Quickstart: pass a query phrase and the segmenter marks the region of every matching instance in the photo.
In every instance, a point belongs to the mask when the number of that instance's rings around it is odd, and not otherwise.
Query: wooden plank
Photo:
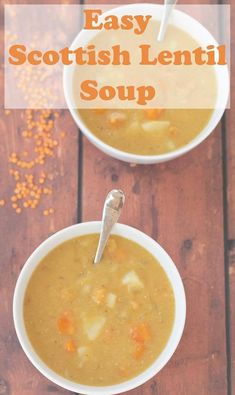
[[[66,137],[60,141],[56,156],[45,163],[42,167],[51,179],[45,184],[53,190],[53,194],[44,198],[36,209],[27,208],[20,214],[16,214],[11,205],[10,198],[15,185],[8,173],[9,169],[8,157],[11,151],[22,152],[24,144],[19,133],[19,128],[24,122],[22,118],[23,111],[12,111],[10,115],[6,115],[1,110],[1,126],[0,130],[1,146],[0,150],[1,172],[1,199],[6,200],[6,205],[0,208],[1,221],[0,226],[1,275],[0,280],[0,298],[3,302],[0,307],[1,324],[0,329],[0,394],[20,394],[24,395],[35,394],[48,394],[53,391],[63,394],[68,392],[57,389],[47,380],[42,377],[32,366],[24,354],[16,338],[12,318],[12,299],[15,283],[19,273],[28,256],[32,253],[36,246],[51,234],[58,230],[75,222],[77,213],[77,197],[78,133],[67,111],[62,113],[55,128],[55,135],[62,129],[67,131]],[[53,207],[55,211],[53,215],[45,216],[41,213],[48,208]],[[36,177],[41,170],[35,169],[34,173]]]
[[[1,267],[0,288],[0,298],[3,302],[0,306],[1,325],[0,330],[0,394],[9,394],[34,395],[48,394],[52,392],[63,394],[68,392],[59,389],[40,375],[27,359],[22,350],[16,338],[12,318],[12,299],[15,283],[21,269],[27,258],[40,243],[51,234],[64,227],[76,222],[77,212],[78,133],[67,110],[62,113],[55,128],[55,136],[62,129],[67,131],[66,137],[60,141],[55,157],[47,161],[42,167],[51,179],[45,184],[53,190],[53,194],[44,197],[36,209],[27,208],[19,215],[12,209],[10,199],[15,184],[8,172],[9,168],[8,157],[11,151],[21,152],[28,144],[23,142],[19,132],[20,125],[24,124],[24,111],[12,111],[10,115],[6,115],[1,110],[1,126],[0,130],[1,146],[0,150],[1,172],[1,198],[6,201],[5,206],[0,208],[1,221],[0,226],[1,237],[0,242],[0,263]],[[55,211],[53,215],[45,216],[41,213],[48,208],[53,207]],[[41,170],[36,169],[32,171],[36,177]]]
[[[228,259],[229,289],[230,311],[230,344],[229,342],[230,349],[231,371],[231,393],[232,395],[235,391],[235,340],[234,336],[235,330],[235,278],[235,240],[229,240],[228,243]]]
[[[235,29],[233,24],[231,24],[231,83],[230,110],[226,114],[226,125],[227,129],[226,136],[227,143],[226,147],[227,153],[227,178],[228,184],[227,188],[228,204],[228,239],[235,240],[235,195],[234,191],[235,179],[235,135],[234,131],[235,119],[235,94],[234,90],[235,86],[234,69],[234,62],[232,58],[235,48]],[[231,20],[235,19],[235,4],[231,4]]]
[[[174,394],[176,385],[180,385],[182,394],[225,394],[226,386],[226,365],[224,301],[223,235],[222,230],[222,218],[220,129],[217,129],[211,137],[199,147],[182,158],[165,165],[137,167],[132,168],[128,165],[106,157],[85,140],[84,149],[83,220],[100,219],[102,207],[105,196],[110,189],[118,187],[125,191],[127,198],[121,221],[139,228],[160,242],[176,262],[184,281],[188,308],[186,328],[182,341],[172,361],[157,377],[158,394]],[[153,385],[151,381],[147,386]]]
[[[225,140],[226,160],[227,182],[227,222],[226,220],[227,228],[227,249],[228,267],[229,291],[228,293],[230,305],[230,340],[229,345],[230,349],[231,369],[231,393],[235,393],[235,339],[234,335],[235,331],[235,135],[234,131],[235,121],[235,79],[234,70],[235,72],[234,62],[232,58],[235,48],[235,29],[234,24],[231,23],[231,70],[230,74],[231,78],[231,83],[230,110],[227,111],[225,119]],[[229,2],[231,11],[231,22],[235,17],[235,4]]]
[[[221,127],[220,124],[212,135],[202,144],[190,153],[172,162],[160,165],[134,167],[111,158],[103,154],[95,148],[84,138],[83,163],[83,192],[82,197],[83,221],[100,219],[104,199],[108,191],[116,187],[124,189],[127,198],[121,221],[142,230],[160,242],[173,258],[182,276],[186,290],[187,304],[187,318],[185,331],[181,343],[171,361],[155,378],[132,392],[141,395],[155,394],[162,395],[179,393],[183,395],[223,395],[227,393],[227,376],[225,310],[223,219]]]
[[[235,391],[235,339],[234,335],[235,331],[235,136],[234,132],[235,118],[235,96],[234,89],[235,85],[233,56],[235,48],[235,29],[233,24],[231,22],[231,34],[230,39],[231,45],[231,49],[230,90],[230,109],[226,111],[223,124],[224,128],[223,133],[224,133],[223,140],[225,157],[224,160],[224,171],[226,179],[226,199],[225,204],[227,217],[225,221],[226,233],[226,258],[227,256],[226,268],[227,290],[226,289],[227,301],[227,314],[230,338],[228,341],[228,349],[230,361],[230,388],[232,395]],[[230,4],[230,22],[235,18],[235,4],[230,2],[231,1],[224,0],[222,4]]]
[[[33,147],[32,143],[22,138],[21,132],[25,127],[25,111],[11,111],[8,116],[3,109],[0,113],[0,159],[1,167],[0,190],[0,200],[5,200],[5,205],[0,208],[0,267],[1,271],[0,282],[0,315],[1,319],[0,332],[0,394],[5,395],[38,395],[55,393],[63,395],[70,393],[53,384],[41,375],[30,363],[19,345],[14,329],[12,314],[12,300],[15,284],[20,271],[28,257],[39,244],[52,233],[75,222],[77,218],[78,143],[79,139],[77,130],[68,111],[61,111],[55,125],[53,134],[59,144],[55,151],[55,156],[47,160],[44,165],[39,165],[29,171],[37,177],[43,169],[48,176],[45,186],[52,189],[52,195],[45,195],[36,209],[24,209],[21,214],[16,214],[12,208],[10,198],[13,193],[15,182],[9,172],[11,166],[8,161],[9,155],[14,151],[21,155],[26,149],[31,157]],[[53,206],[55,211],[53,215],[43,216],[43,210]],[[2,98],[3,96],[3,68],[0,75]],[[3,8],[1,8],[0,23],[3,28]],[[3,37],[1,33],[1,54],[3,54]],[[61,130],[66,132],[65,138],[60,134]],[[24,169],[22,174],[27,172]]]

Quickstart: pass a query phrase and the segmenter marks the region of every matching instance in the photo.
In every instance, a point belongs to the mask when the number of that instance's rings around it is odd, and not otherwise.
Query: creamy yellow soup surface
[[[144,155],[154,155],[168,153],[186,145],[194,139],[205,127],[211,118],[217,95],[217,83],[214,68],[210,66],[194,69],[193,78],[192,73],[188,74],[189,68],[195,66],[184,66],[183,76],[177,86],[173,76],[175,71],[166,66],[160,67],[156,65],[156,77],[154,76],[154,85],[161,87],[167,82],[168,90],[162,92],[162,88],[158,88],[163,94],[175,96],[184,102],[189,103],[187,99],[200,85],[198,102],[200,106],[200,98],[210,92],[210,108],[188,108],[183,108],[183,104],[177,108],[157,109],[159,108],[139,109],[98,109],[78,109],[79,113],[84,123],[95,136],[105,143],[115,148],[128,153]],[[152,52],[156,54],[163,50],[178,51],[187,50],[192,51],[201,45],[186,32],[169,24],[164,42],[160,43],[153,39],[157,34],[160,24],[154,20],[149,22],[148,30],[145,35],[137,37],[139,45],[148,42],[152,44]],[[107,50],[114,44],[121,42],[125,49],[130,49],[137,43],[130,38],[126,39],[125,32],[120,31],[113,33],[101,32],[95,36],[91,43],[97,48],[101,50],[105,41]],[[80,96],[80,86],[81,70],[75,67],[73,82],[74,89],[73,93],[75,104],[80,102],[76,99]],[[137,52],[133,54],[132,64],[139,63]],[[159,84],[158,69],[163,73]],[[122,82],[118,77],[119,71],[117,68],[117,85]],[[105,80],[105,68],[100,78]],[[145,65],[147,74],[150,71]],[[94,79],[100,79],[98,74]],[[136,40],[134,34],[132,38]]]
[[[116,109],[118,110],[92,109],[84,109],[79,111],[82,119],[95,136],[107,144],[122,151],[133,154],[148,155],[154,155],[168,153],[186,145],[198,135],[208,123],[212,114],[212,110],[208,109],[168,109],[162,110],[158,109],[140,110],[136,109],[126,110]]]
[[[59,374],[73,381],[89,385],[110,385],[130,379],[146,369],[152,363],[165,347],[170,335],[174,321],[175,305],[172,287],[163,269],[151,254],[139,245],[125,238],[113,235],[109,240],[100,264],[94,266],[93,261],[98,240],[98,234],[91,234],[66,241],[53,250],[41,261],[31,277],[26,291],[24,303],[24,319],[28,336],[36,352],[49,367]]]

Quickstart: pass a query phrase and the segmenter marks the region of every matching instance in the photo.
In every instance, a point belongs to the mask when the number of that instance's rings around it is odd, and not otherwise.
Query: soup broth
[[[116,384],[134,377],[149,367],[160,354],[166,345],[172,330],[175,312],[175,304],[173,290],[166,274],[162,267],[150,253],[138,244],[120,236],[111,235],[100,263],[94,266],[93,262],[98,240],[98,234],[90,234],[67,241],[55,248],[41,261],[29,280],[24,299],[24,319],[28,336],[32,345],[39,356],[51,369],[70,380],[83,384],[100,386]]]
[[[167,109],[163,110],[157,109],[141,110],[135,109],[127,110],[95,109],[91,110],[83,109],[80,114],[84,122],[96,137],[97,137],[105,143],[119,150],[133,154],[146,155],[153,155],[162,154],[173,151],[186,145],[202,131],[209,121],[213,111],[209,109]]]

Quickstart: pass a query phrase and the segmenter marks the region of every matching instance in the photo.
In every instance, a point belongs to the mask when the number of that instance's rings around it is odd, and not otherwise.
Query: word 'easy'
[[[135,34],[139,35],[144,33],[152,16],[150,15],[123,15],[119,18],[115,15],[108,15],[101,19],[103,20],[99,22],[99,18],[102,14],[102,10],[98,9],[90,9],[84,10],[85,18],[84,29],[91,30],[120,30],[118,29],[125,30],[133,30]]]

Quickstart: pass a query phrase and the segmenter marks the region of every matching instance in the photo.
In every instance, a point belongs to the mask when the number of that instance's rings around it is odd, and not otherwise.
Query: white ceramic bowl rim
[[[63,82],[65,98],[69,109],[77,125],[92,143],[102,151],[115,158],[128,162],[143,164],[159,163],[170,160],[182,155],[194,148],[209,136],[209,135],[215,128],[219,122],[227,105],[229,93],[229,75],[227,67],[216,66],[214,67],[216,74],[219,95],[218,93],[217,97],[216,106],[208,123],[205,127],[196,137],[183,147],[167,153],[158,155],[140,155],[128,153],[115,148],[105,143],[95,136],[84,123],[76,109],[74,108],[72,87],[73,69],[74,66],[64,66]],[[175,9],[172,18],[172,23],[189,33],[201,43],[208,42],[218,47],[218,44],[210,32],[195,19],[180,10]],[[137,12],[152,14],[154,18],[159,20],[163,7],[162,5],[143,3],[145,4],[131,4],[118,7],[102,14],[103,17],[114,12],[118,15],[128,11],[132,13]],[[85,45],[96,34],[96,31],[89,31],[82,29],[71,44],[71,49],[75,49],[79,45]]]
[[[125,237],[136,242],[144,247],[155,256],[164,269],[171,283],[175,298],[175,317],[172,332],[165,348],[153,364],[142,373],[133,379],[115,385],[99,387],[83,385],[66,379],[56,373],[52,370],[42,361],[34,350],[27,336],[23,318],[23,304],[25,291],[29,280],[34,270],[44,256],[55,247],[65,241],[82,235],[100,232],[101,222],[95,221],[73,225],[56,233],[43,242],[32,254],[28,259],[21,272],[16,285],[13,302],[13,315],[16,332],[21,345],[25,353],[34,366],[46,377],[56,384],[70,391],[91,395],[107,395],[120,393],[134,388],[142,384],[159,372],[171,357],[176,349],[182,335],[186,316],[186,305],[184,288],[179,274],[175,265],[169,256],[157,242],[139,230],[123,224],[116,224],[111,233]]]

